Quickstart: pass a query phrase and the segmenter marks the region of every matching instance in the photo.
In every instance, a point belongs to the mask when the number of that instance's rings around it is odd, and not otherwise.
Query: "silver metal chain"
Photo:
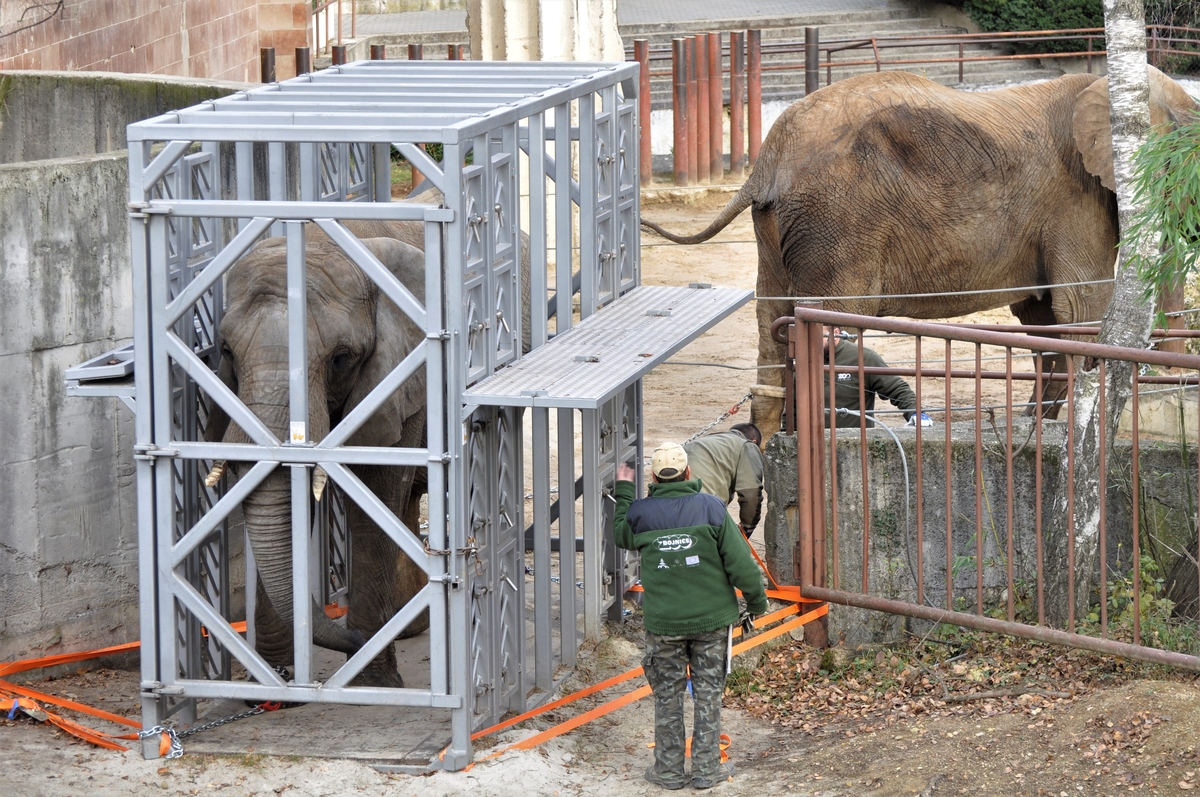
[[[752,393],[747,393],[739,402],[724,412],[717,418],[683,442],[685,444],[689,443],[702,436],[715,427],[723,422],[731,416],[737,413],[752,397]]]
[[[169,759],[180,758],[183,754],[182,739],[195,734],[243,719],[263,713],[267,710],[262,703],[244,712],[179,731],[173,727],[158,725],[150,729],[138,733],[139,739],[155,737],[165,732],[170,739],[170,749],[165,758]]]

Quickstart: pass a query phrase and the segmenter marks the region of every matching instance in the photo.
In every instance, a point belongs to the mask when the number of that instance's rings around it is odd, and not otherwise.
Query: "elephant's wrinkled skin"
[[[308,225],[306,245],[308,319],[309,439],[316,443],[421,341],[425,334],[378,289],[316,225]],[[289,418],[286,239],[273,237],[256,245],[227,275],[227,307],[219,329],[222,378],[278,438],[286,440]],[[312,608],[315,644],[352,654],[428,581],[423,572],[351,501],[346,502],[352,544],[352,591],[346,629],[330,621],[319,607]],[[293,618],[291,561],[290,468],[277,468],[243,503],[246,526],[259,574],[256,640],[259,652],[272,664],[291,664]],[[426,380],[421,368],[348,440],[347,445],[423,447],[425,436]],[[423,302],[425,278],[423,225],[412,222],[350,222],[346,225],[417,298]],[[411,530],[417,528],[419,499],[426,479],[419,468],[358,466],[352,470]],[[358,683],[402,687],[391,645],[357,678]],[[213,432],[228,442],[251,442],[242,429],[215,412]],[[404,635],[417,634],[428,626],[427,614],[409,626]],[[235,463],[235,473],[246,467]]]
[[[1079,73],[1047,82],[987,92],[954,90],[907,72],[884,72],[847,79],[823,88],[788,108],[768,132],[752,176],[707,229],[692,236],[673,235],[648,222],[643,224],[677,243],[697,243],[710,238],[751,205],[759,255],[757,291],[758,297],[867,296],[937,292],[960,292],[934,298],[875,298],[826,301],[825,308],[864,315],[944,318],[1009,304],[1022,323],[1038,324],[1098,320],[1112,295],[1107,284],[1051,290],[965,295],[967,291],[1085,281],[1112,278],[1118,234],[1106,79]],[[1175,121],[1197,105],[1179,85],[1151,67],[1151,114],[1153,124]],[[791,314],[792,302],[758,299],[759,365],[781,364],[787,349],[768,334],[775,318]],[[753,415],[763,431],[779,429],[781,370],[760,370]]]

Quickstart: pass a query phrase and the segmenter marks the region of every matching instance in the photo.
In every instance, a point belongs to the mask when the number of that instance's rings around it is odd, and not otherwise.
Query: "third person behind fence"
[[[823,380],[825,406],[837,414],[836,427],[841,428],[856,428],[860,426],[859,412],[867,415],[866,426],[874,426],[872,415],[877,394],[885,398],[903,413],[908,425],[913,425],[917,416],[915,394],[906,381],[898,376],[866,373],[863,382],[865,406],[860,407],[859,396],[858,348],[856,343],[849,342],[840,328],[834,326],[830,336],[836,341],[834,362],[838,367],[836,378],[835,404],[830,405],[828,374]],[[863,367],[887,368],[887,364],[879,354],[869,348],[863,347]],[[932,426],[932,420],[927,414],[919,413],[921,426]],[[824,356],[828,356],[829,338],[824,343]],[[849,412],[837,412],[840,408]],[[827,415],[825,426],[829,425]]]
[[[735,588],[742,590],[748,615],[760,615],[767,611],[767,598],[747,541],[739,531],[719,498],[701,492],[698,482],[691,478],[686,451],[678,443],[665,443],[654,450],[651,461],[652,477],[648,497],[635,501],[634,470],[624,463],[617,466],[615,522],[615,542],[620,547],[640,551],[646,650],[642,665],[655,699],[655,761],[645,773],[646,780],[668,789],[680,789],[689,784],[702,790],[721,784],[733,776],[734,766],[722,764],[719,744],[721,703],[732,654],[732,625],[741,618]],[[691,778],[685,771],[684,694],[690,679],[694,700]]]

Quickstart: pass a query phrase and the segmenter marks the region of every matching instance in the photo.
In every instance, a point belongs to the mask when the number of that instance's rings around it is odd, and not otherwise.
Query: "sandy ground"
[[[1188,684],[1139,682],[1060,703],[1035,724],[1020,716],[955,717],[934,721],[911,719],[870,734],[831,726],[816,735],[770,725],[728,707],[723,716],[739,776],[721,789],[728,794],[815,795],[985,794],[1016,795],[1175,794],[1190,790],[1199,764],[1194,747],[1200,727],[1200,688]],[[17,795],[93,795],[107,797],[137,793],[307,796],[356,794],[385,795],[639,795],[659,792],[641,777],[653,754],[646,746],[653,738],[652,703],[644,699],[529,752],[508,752],[465,772],[419,776],[383,774],[355,761],[265,756],[251,749],[241,756],[187,755],[176,761],[144,761],[138,753],[101,750],[32,721],[0,719],[0,741],[7,793]],[[738,401],[756,379],[751,370],[757,359],[753,302],[687,347],[672,362],[710,365],[665,364],[645,378],[647,444],[688,437]],[[754,288],[756,259],[749,214],[745,214],[708,245],[684,248],[648,236],[643,242],[644,283],[676,285],[701,280],[723,286]],[[136,717],[137,673],[82,668],[71,676],[31,686]],[[1101,714],[1119,721],[1138,710],[1165,717],[1138,750],[1126,751],[1124,761],[1103,767],[1082,754],[1097,726],[1088,721]],[[640,633],[636,619],[588,654],[564,691],[570,691],[640,664]],[[647,205],[645,215],[677,229],[699,229],[729,197],[716,192],[694,204]],[[570,707],[481,743],[476,758],[576,714]],[[911,357],[911,341],[872,340],[871,345],[893,360]],[[974,319],[1006,323],[1014,320],[1002,309]],[[266,715],[246,722],[268,722]]]

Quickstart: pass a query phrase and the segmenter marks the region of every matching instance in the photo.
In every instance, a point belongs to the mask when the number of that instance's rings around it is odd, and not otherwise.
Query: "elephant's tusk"
[[[226,469],[226,461],[220,460],[215,462],[209,473],[205,478],[204,482],[205,486],[210,488],[216,485],[224,474]]]
[[[312,485],[313,496],[316,501],[320,501],[328,478],[327,474],[322,467],[317,466],[314,471]]]

